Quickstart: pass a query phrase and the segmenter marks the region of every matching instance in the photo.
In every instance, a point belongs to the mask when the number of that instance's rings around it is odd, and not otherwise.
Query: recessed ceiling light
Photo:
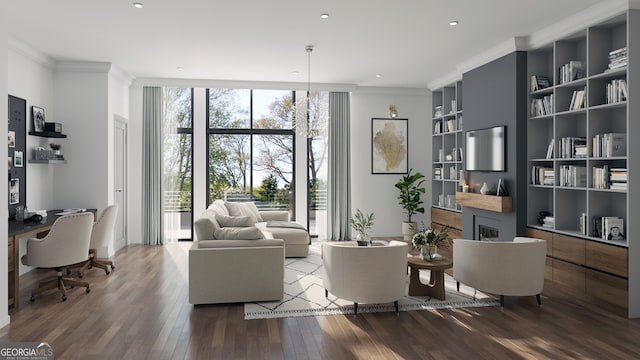
[[[325,19],[329,18],[329,14],[328,13],[324,13],[319,16],[323,19]]]
[[[450,27],[451,26],[455,26],[459,24],[459,21],[455,20],[453,20],[449,22]]]
[[[143,8],[143,4],[139,2],[134,2],[133,5],[136,8]]]
[[[179,66],[180,67],[175,68],[179,71],[185,70],[184,69],[184,68]]]
[[[293,73],[291,74],[295,75],[299,75],[299,71],[295,70],[291,72]]]
[[[383,76],[380,74],[376,74],[375,76],[376,78],[380,78]]]

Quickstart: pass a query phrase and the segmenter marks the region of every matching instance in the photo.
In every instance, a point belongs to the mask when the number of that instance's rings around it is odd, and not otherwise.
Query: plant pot
[[[371,241],[369,237],[368,236],[364,234],[359,233],[356,235],[356,239],[358,246],[371,246]]]
[[[404,241],[410,243],[411,243],[412,237],[416,232],[417,227],[416,222],[403,222],[402,227],[402,232],[404,237]]]

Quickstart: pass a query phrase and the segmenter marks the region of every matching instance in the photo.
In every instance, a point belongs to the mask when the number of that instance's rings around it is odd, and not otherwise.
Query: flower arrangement
[[[448,246],[448,242],[444,241],[448,238],[448,226],[442,226],[439,231],[429,228],[425,228],[415,233],[412,238],[412,243],[415,248],[420,248],[426,245],[430,245],[438,247],[444,247]]]

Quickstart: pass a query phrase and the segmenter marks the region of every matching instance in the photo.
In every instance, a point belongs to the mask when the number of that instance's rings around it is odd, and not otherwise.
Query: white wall
[[[5,70],[0,70],[0,96],[6,100],[8,93],[7,89],[8,77],[8,66],[7,57],[0,56],[0,69],[7,69]],[[0,274],[7,274],[8,270],[7,237],[3,236],[0,239]],[[10,320],[8,314],[8,298],[4,290],[0,299],[0,329],[8,324]],[[2,0],[0,3],[0,36],[6,39],[7,32],[5,16],[6,12],[6,1]],[[1,209],[1,219],[9,219],[8,218],[8,199],[5,195]],[[6,158],[8,156],[7,147],[7,141],[6,139],[0,147],[0,157]],[[8,289],[8,276],[0,276],[0,289]],[[0,42],[0,54],[8,53],[8,42],[4,40]],[[2,220],[0,223],[0,233],[4,234],[8,232],[7,220]],[[0,183],[0,194],[8,194],[7,182],[4,181]],[[7,104],[4,100],[0,102],[0,114],[8,113]],[[8,130],[7,123],[0,121],[0,132],[5,134]]]
[[[394,185],[402,175],[384,175],[371,173],[371,118],[389,118],[388,105],[393,104],[397,106],[398,118],[408,118],[409,167],[426,175],[425,186],[427,190],[423,198],[425,206],[425,215],[420,214],[411,218],[420,226],[423,221],[426,226],[430,224],[429,204],[431,204],[431,194],[429,190],[431,175],[431,137],[430,124],[431,94],[428,90],[359,88],[351,94],[351,207],[353,212],[359,209],[366,213],[373,212],[377,215],[371,236],[402,236],[401,224],[406,217],[397,200],[398,192]]]
[[[31,106],[37,106],[44,109],[46,122],[63,122],[56,115],[53,103],[53,77],[52,62],[24,44],[12,40],[8,55],[8,90],[9,94],[25,99],[27,108],[27,132],[32,130]],[[28,162],[33,156],[33,149],[42,146],[48,148],[50,142],[60,143],[64,146],[64,140],[46,138],[27,135],[26,150],[25,157],[27,169],[26,205],[30,210],[49,209],[53,208],[53,177],[54,165],[34,164]]]
[[[71,64],[58,64],[54,78],[54,102],[57,114],[63,124],[63,130],[68,137],[63,143],[63,152],[67,163],[55,168],[54,186],[55,190],[54,200],[56,207],[63,208],[79,207],[104,209],[108,203],[108,175],[107,171],[108,147],[108,66],[97,65],[95,69],[84,70]]]

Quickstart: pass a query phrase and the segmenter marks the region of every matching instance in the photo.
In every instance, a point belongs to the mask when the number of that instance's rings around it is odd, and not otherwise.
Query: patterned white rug
[[[285,258],[284,298],[280,301],[251,303],[244,303],[245,320],[254,319],[349,314],[353,314],[353,302],[337,298],[331,294],[326,298],[322,280],[323,270],[322,260],[320,256],[320,243],[315,243],[310,246],[310,254],[305,258]],[[499,306],[499,301],[492,297],[477,291],[473,300],[474,290],[461,284],[460,292],[456,292],[456,283],[449,275],[445,274],[446,301],[426,297],[406,296],[399,300],[399,311],[422,310],[448,308],[493,306]],[[392,302],[388,304],[359,304],[357,313],[376,312],[387,312],[396,311]],[[429,270],[420,270],[420,276],[422,283],[429,283]]]

